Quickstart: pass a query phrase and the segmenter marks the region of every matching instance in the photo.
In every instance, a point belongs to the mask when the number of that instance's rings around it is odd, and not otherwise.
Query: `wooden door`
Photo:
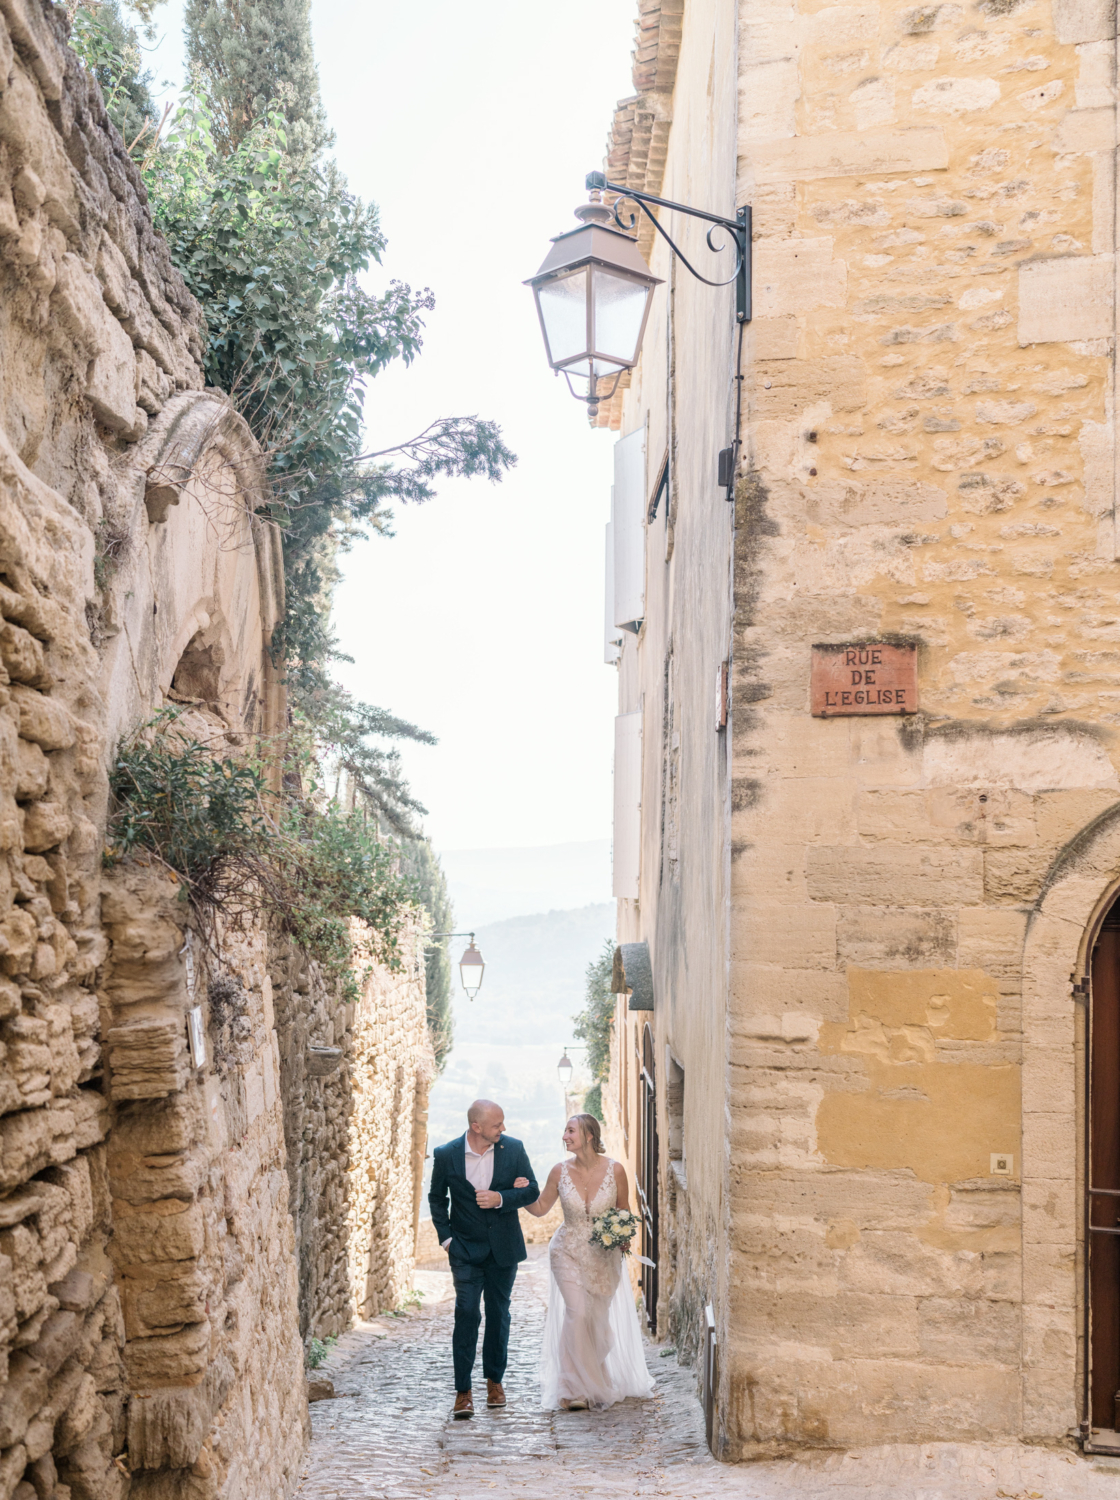
[[[647,1024],[643,1027],[640,1084],[640,1133],[639,1178],[637,1186],[638,1205],[642,1216],[642,1253],[653,1265],[643,1264],[640,1279],[647,1319],[652,1333],[657,1332],[658,1276],[658,1137],[657,1133],[655,1051],[651,1027]]]
[[[1089,1362],[1089,1420],[1093,1428],[1120,1431],[1120,1368],[1120,902],[1109,913],[1093,954],[1089,1042],[1088,1158]]]

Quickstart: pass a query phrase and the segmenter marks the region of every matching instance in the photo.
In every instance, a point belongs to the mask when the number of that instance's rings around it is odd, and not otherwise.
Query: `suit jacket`
[[[536,1201],[540,1192],[529,1159],[521,1141],[504,1135],[494,1149],[494,1166],[491,1190],[502,1193],[501,1209],[480,1209],[476,1202],[476,1190],[465,1175],[466,1135],[435,1149],[429,1197],[431,1214],[440,1244],[450,1237],[449,1258],[480,1264],[491,1254],[499,1265],[511,1266],[527,1258],[517,1210]],[[515,1190],[512,1184],[519,1175],[529,1178],[529,1187]]]

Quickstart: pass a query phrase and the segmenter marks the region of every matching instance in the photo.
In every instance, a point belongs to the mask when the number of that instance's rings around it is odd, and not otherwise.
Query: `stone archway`
[[[1106,809],[1065,846],[1051,866],[1028,916],[1022,954],[1022,1173],[1023,1323],[1022,1368],[1023,1436],[1049,1439],[1076,1428],[1082,1417],[1084,1358],[1083,1338],[1085,1005],[1092,948],[1102,921],[1120,893],[1120,805]]]
[[[125,538],[114,575],[104,590],[105,637],[104,698],[111,707],[108,741],[112,745],[168,696],[179,671],[191,698],[204,698],[230,726],[268,733],[282,717],[281,690],[271,663],[270,642],[285,607],[282,554],[278,528],[257,513],[264,498],[264,459],[246,423],[220,392],[187,392],[170,400],[142,442],[128,453],[129,513],[119,521]],[[252,552],[254,563],[246,568],[244,554]]]

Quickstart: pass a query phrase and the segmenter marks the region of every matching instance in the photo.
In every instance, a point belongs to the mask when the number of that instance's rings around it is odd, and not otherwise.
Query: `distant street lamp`
[[[430,941],[454,937],[467,936],[470,941],[459,962],[462,986],[471,1002],[481,986],[485,967],[484,959],[474,942],[475,932],[470,932],[451,932],[433,933],[427,935]]]
[[[474,942],[474,934],[470,933],[470,944],[461,957],[459,966],[463,988],[468,997],[472,1001],[481,986],[485,967],[483,957]]]

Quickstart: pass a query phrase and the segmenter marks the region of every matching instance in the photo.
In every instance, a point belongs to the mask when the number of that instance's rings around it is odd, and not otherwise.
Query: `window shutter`
[[[614,568],[613,525],[609,522],[605,528],[605,570],[604,661],[608,664],[616,664],[621,654],[621,632],[614,622]]]
[[[645,426],[618,440],[614,449],[614,468],[615,482],[612,494],[612,516],[614,563],[614,625],[637,633],[644,616],[645,562]]]
[[[613,896],[637,900],[639,893],[639,881],[641,838],[641,817],[642,716],[640,711],[617,716],[615,720],[613,860]]]

